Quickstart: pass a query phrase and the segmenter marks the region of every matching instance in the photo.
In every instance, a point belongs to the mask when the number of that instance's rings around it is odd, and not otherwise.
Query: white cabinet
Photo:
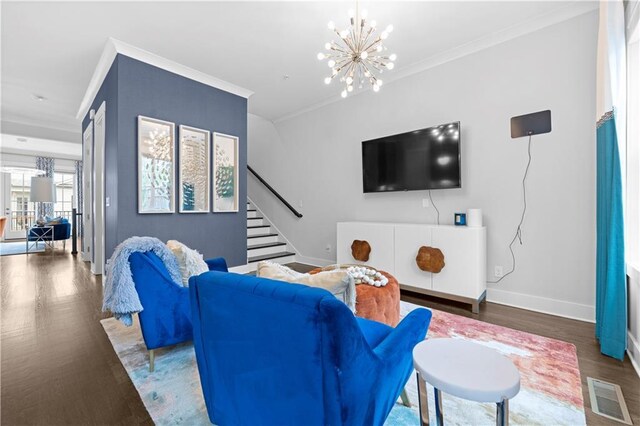
[[[387,271],[393,270],[394,266],[394,226],[389,224],[357,222],[350,223],[338,223],[337,259],[337,263],[362,264],[374,266],[379,269]],[[368,262],[357,261],[352,257],[351,250],[351,245],[354,240],[366,240],[372,248]]]
[[[432,274],[421,270],[417,265],[416,258],[418,251],[421,246],[431,246],[432,235],[432,231],[431,227],[418,225],[397,225],[395,228],[395,246],[396,259],[394,265],[395,267],[393,272],[389,271],[395,276],[399,283],[407,284],[424,289],[432,289]]]
[[[439,248],[445,256],[445,266],[440,273],[432,274],[432,290],[443,293],[470,298],[478,298],[486,289],[486,258],[484,254],[486,250],[486,233],[484,228],[450,227],[432,227],[432,235],[431,246]]]
[[[355,261],[350,253],[353,240],[366,240],[371,247],[370,259],[365,264],[388,272],[395,276],[403,289],[454,300],[470,303],[474,312],[478,312],[478,304],[486,295],[486,228],[480,228],[415,224],[358,222],[342,222],[337,225],[337,263],[364,263]],[[438,273],[425,272],[418,268],[415,260],[420,246],[428,246],[440,249],[444,255],[445,267]]]

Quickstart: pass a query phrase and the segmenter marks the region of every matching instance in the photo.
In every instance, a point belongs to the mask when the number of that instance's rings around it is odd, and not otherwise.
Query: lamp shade
[[[30,197],[30,201],[35,202],[56,202],[56,196],[53,178],[47,177],[32,177],[31,180]]]

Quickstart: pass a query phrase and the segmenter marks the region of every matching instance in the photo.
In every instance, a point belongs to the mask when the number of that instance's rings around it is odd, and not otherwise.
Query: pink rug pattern
[[[521,392],[510,401],[511,424],[551,424],[582,425],[586,424],[583,401],[580,373],[575,345],[570,343],[524,332],[432,309],[433,315],[427,338],[456,338],[468,340],[495,349],[512,360],[521,374]],[[495,406],[491,404],[480,404],[445,395],[444,400],[445,421],[450,424],[463,424],[473,418],[475,424],[489,424],[495,421]],[[401,318],[417,306],[402,301],[401,306]],[[410,382],[410,395],[417,398],[415,387],[415,377]],[[430,405],[433,409],[433,388],[429,389]],[[462,417],[459,412],[465,413]]]

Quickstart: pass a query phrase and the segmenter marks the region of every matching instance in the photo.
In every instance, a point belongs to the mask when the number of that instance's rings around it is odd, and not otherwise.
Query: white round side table
[[[429,425],[429,419],[426,381],[435,387],[436,425],[443,426],[442,399],[441,392],[472,401],[487,403],[492,402],[497,404],[496,425],[508,425],[508,400],[516,396],[520,389],[520,374],[514,364],[507,357],[492,349],[463,339],[441,338],[422,341],[413,350],[414,367],[417,371],[418,389],[421,425]]]

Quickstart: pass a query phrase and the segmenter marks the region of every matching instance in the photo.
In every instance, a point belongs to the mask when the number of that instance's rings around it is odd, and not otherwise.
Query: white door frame
[[[91,267],[91,272],[95,275],[102,275],[104,267],[104,254],[105,250],[104,237],[104,170],[105,148],[105,139],[106,103],[103,102],[95,115],[93,128],[94,134],[93,161],[93,189],[94,193],[93,200],[93,256]]]
[[[93,194],[92,189],[93,153],[93,117],[83,133],[83,174],[82,178],[83,194],[82,206],[78,206],[82,212],[83,231],[82,258],[83,261],[92,261],[92,245],[93,241],[92,224]]]

